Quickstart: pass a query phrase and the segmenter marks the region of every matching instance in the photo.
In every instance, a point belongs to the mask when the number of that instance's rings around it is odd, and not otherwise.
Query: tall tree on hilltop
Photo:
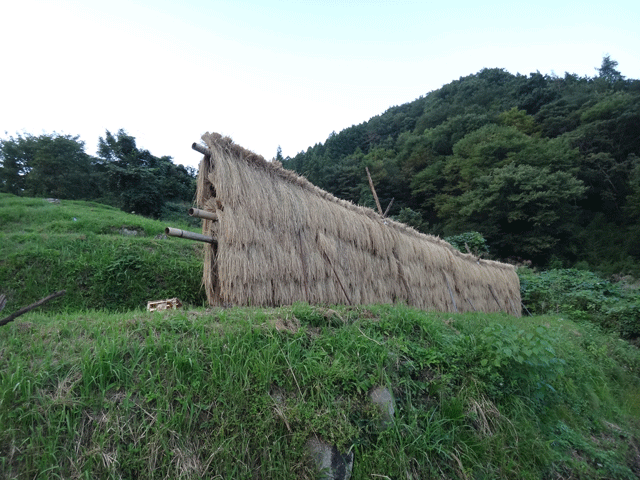
[[[158,217],[166,200],[192,201],[195,192],[195,172],[180,165],[175,165],[170,156],[156,157],[147,150],[138,148],[134,137],[120,129],[115,136],[107,130],[105,136],[99,138],[98,154],[101,160],[100,166],[106,179],[112,202],[124,210],[152,217]]]
[[[108,186],[114,201],[123,211],[133,212],[147,216],[156,217],[160,214],[164,201],[160,182],[156,175],[153,167],[157,167],[157,159],[146,150],[137,149],[135,138],[127,134],[124,130],[120,129],[114,137],[107,129],[105,137],[99,137],[98,155],[102,159]]]
[[[600,68],[597,69],[598,73],[598,77],[604,79],[608,82],[612,84],[618,81],[624,80],[625,77],[621,75],[621,72],[616,69],[618,62],[610,58],[610,55],[606,55],[603,59]]]
[[[0,152],[2,156],[3,166],[0,176],[3,191],[16,194],[25,194],[33,196],[48,196],[65,199],[73,199],[92,198],[96,190],[95,186],[91,184],[91,160],[84,150],[84,143],[76,136],[54,134],[42,134],[37,137],[31,135],[21,136],[2,141]]]
[[[281,163],[285,160],[284,159],[282,154],[282,150],[280,145],[278,145],[276,154],[275,159],[277,161]]]
[[[11,137],[7,140],[0,140],[0,191],[17,195],[21,195],[25,187],[25,179],[27,174],[31,168],[30,163],[35,156],[36,144],[34,137],[30,136],[23,137],[19,135],[17,138]]]

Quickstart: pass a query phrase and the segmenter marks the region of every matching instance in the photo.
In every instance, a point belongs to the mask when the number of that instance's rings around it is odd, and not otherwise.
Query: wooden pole
[[[208,236],[192,232],[169,227],[165,227],[165,234],[169,236],[185,238],[188,239],[213,244],[217,244],[217,240],[215,238]]]
[[[518,315],[517,311],[513,302],[510,297],[509,299],[509,303],[510,303],[514,313],[515,314],[513,315],[517,317]]]
[[[373,183],[368,167],[365,167],[369,183],[371,189],[380,215],[383,216],[383,212],[375,189]]]
[[[194,142],[192,145],[192,149],[206,156],[211,156],[211,152],[210,151],[207,147]]]
[[[28,306],[23,308],[12,314],[0,321],[0,326],[3,326],[9,323],[25,313],[26,313],[33,309],[38,307],[51,300],[61,296],[65,294],[67,290],[62,290],[40,300]]]
[[[466,299],[467,301],[471,306],[474,312],[476,312],[477,311],[475,307],[469,298],[467,297]]]
[[[393,197],[387,207],[383,215],[383,217],[386,217],[388,212],[392,205],[394,201],[395,197]]]
[[[331,267],[346,298],[349,304],[350,305],[354,305],[353,304],[344,286],[341,281],[335,268],[329,258],[327,254],[323,252],[325,257],[327,261]]]
[[[521,305],[530,317],[531,316],[532,316],[531,312],[529,311],[522,301],[521,300]]]
[[[303,273],[303,279],[306,295],[306,301],[310,303],[310,297],[308,285],[308,271],[306,259],[301,233],[300,229],[298,232],[300,248],[300,253],[302,265]]]
[[[493,297],[501,311],[502,311],[502,307],[491,285],[492,284],[488,284],[488,287]]]
[[[452,290],[445,272],[443,270],[443,275],[449,291],[452,302],[454,307],[454,311],[458,314],[458,310],[457,306]]]

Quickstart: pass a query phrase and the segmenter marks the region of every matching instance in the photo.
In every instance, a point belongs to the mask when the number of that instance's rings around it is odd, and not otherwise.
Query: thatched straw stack
[[[204,282],[210,304],[273,306],[302,301],[314,304],[362,304],[399,302],[429,310],[448,311],[504,311],[519,316],[521,312],[519,281],[513,266],[464,255],[441,239],[420,233],[405,225],[383,217],[372,210],[339,199],[313,185],[304,178],[233,143],[231,139],[209,132],[202,137],[211,154],[203,157],[199,170],[197,200],[200,208],[217,213],[217,221],[203,220],[203,233],[217,239],[217,244],[206,245]]]

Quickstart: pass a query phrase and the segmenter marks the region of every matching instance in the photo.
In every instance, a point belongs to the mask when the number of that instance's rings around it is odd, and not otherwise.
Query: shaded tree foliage
[[[91,175],[92,164],[90,156],[85,153],[83,142],[79,141],[77,136],[55,134],[35,136],[27,135],[1,141],[0,154],[2,161],[0,176],[2,183],[2,191],[18,195],[43,196],[70,199],[81,199],[91,195],[95,190]]]
[[[166,201],[192,201],[195,193],[195,171],[173,163],[170,157],[156,157],[137,147],[135,138],[121,129],[115,136],[109,132],[99,140],[98,157],[92,157],[85,152],[85,145],[77,136],[45,134],[39,136],[21,135],[0,141],[0,191],[21,195],[74,199],[95,200],[148,216],[157,216]]]
[[[382,204],[395,197],[390,214],[437,235],[455,235],[475,230],[486,238],[492,254],[500,258],[519,256],[544,264],[552,259],[568,264],[583,260],[610,273],[614,269],[640,272],[640,243],[631,239],[639,237],[640,196],[638,159],[640,155],[640,80],[626,79],[618,69],[618,63],[607,55],[593,78],[567,73],[562,77],[540,74],[514,75],[502,69],[487,69],[452,82],[410,103],[392,108],[366,122],[333,134],[325,141],[285,161],[284,165],[307,176],[311,181],[337,195],[368,206],[374,206],[363,169],[369,167]]]

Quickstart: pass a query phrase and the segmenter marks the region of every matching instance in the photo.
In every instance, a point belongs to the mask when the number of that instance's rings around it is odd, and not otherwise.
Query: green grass
[[[356,454],[352,479],[628,479],[640,477],[640,352],[624,338],[638,342],[638,294],[583,271],[520,272],[525,302],[538,316],[517,319],[506,315],[426,313],[401,306],[315,307],[301,304],[275,309],[240,308],[205,310],[201,285],[202,245],[183,240],[158,238],[166,224],[90,202],[49,203],[45,200],[0,194],[0,292],[8,296],[3,316],[63,288],[68,294],[0,328],[0,478],[19,479],[318,478],[304,445],[312,434]],[[395,422],[391,428],[380,429],[380,413],[367,398],[378,385],[391,388],[396,402]],[[185,310],[152,314],[143,311],[146,301],[176,296],[185,303]],[[191,219],[180,223],[180,204],[165,210],[171,226],[198,231]],[[138,232],[136,236],[123,235],[124,229]]]
[[[637,348],[592,326],[555,316],[516,319],[505,315],[427,313],[400,306],[318,307],[300,304],[276,309],[197,309],[155,314],[138,311],[125,313],[29,314],[0,329],[0,478],[235,478],[317,478],[303,445],[313,433],[356,455],[352,478],[583,479],[632,479],[640,475],[640,355]],[[368,402],[368,392],[378,385],[391,387],[396,401],[395,425],[380,430],[378,411]]]
[[[42,308],[49,311],[74,311],[90,309],[104,309],[112,311],[124,311],[145,306],[147,301],[175,297],[194,305],[204,305],[205,296],[201,286],[202,264],[202,245],[177,239],[160,238],[164,231],[165,223],[126,213],[114,208],[90,202],[64,200],[59,204],[52,204],[43,199],[17,197],[0,193],[0,293],[7,295],[7,306],[2,314],[11,313],[56,291],[66,289],[67,295]],[[194,230],[193,226],[171,222],[172,226]],[[123,234],[128,232],[138,232],[135,236]]]

